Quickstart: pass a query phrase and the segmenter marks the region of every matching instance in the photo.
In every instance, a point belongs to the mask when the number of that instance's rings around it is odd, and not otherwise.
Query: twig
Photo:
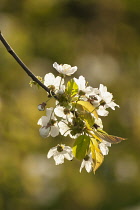
[[[51,95],[56,98],[56,96],[54,92],[51,92],[49,88],[47,87],[39,80],[37,78],[29,69],[17,55],[14,51],[10,46],[1,33],[1,30],[0,33],[0,39],[3,44],[7,50],[14,58],[17,62],[28,75],[28,76],[32,78],[32,80],[39,84],[41,87],[49,93],[49,95]]]

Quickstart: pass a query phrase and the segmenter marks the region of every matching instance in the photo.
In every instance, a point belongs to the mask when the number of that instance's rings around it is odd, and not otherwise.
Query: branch
[[[17,55],[14,51],[10,46],[1,33],[1,30],[0,33],[0,40],[3,44],[9,53],[13,56],[16,61],[28,75],[28,76],[32,78],[32,80],[39,84],[39,85],[50,94],[48,95],[52,94],[51,95],[56,98],[56,96],[54,92],[51,92],[49,88],[47,87],[39,80],[37,78],[29,69],[22,61]]]

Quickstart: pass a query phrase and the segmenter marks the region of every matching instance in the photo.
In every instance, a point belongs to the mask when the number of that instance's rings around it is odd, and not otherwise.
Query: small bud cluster
[[[64,163],[64,159],[71,160],[75,157],[83,162],[81,162],[80,173],[84,166],[87,172],[95,172],[102,163],[104,159],[104,156],[108,154],[110,145],[113,143],[118,143],[125,139],[110,135],[103,131],[103,125],[100,116],[103,117],[109,114],[108,108],[115,110],[115,107],[120,107],[114,102],[112,93],[107,91],[107,87],[102,84],[100,84],[99,88],[95,88],[88,86],[86,81],[84,77],[75,78],[71,79],[65,84],[65,77],[74,74],[77,70],[76,66],[72,67],[68,64],[60,65],[55,62],[52,66],[59,72],[59,76],[56,77],[51,73],[46,74],[44,78],[44,85],[49,89],[51,94],[47,95],[49,99],[54,97],[56,101],[55,106],[46,108],[47,104],[44,102],[38,105],[38,110],[42,111],[46,110],[46,114],[39,119],[37,124],[41,126],[39,130],[40,134],[44,139],[50,136],[55,137],[60,135],[74,139],[74,143],[72,147],[68,146],[65,146],[65,144],[60,144],[50,149],[47,156],[49,158],[53,157],[55,161],[56,165]]]

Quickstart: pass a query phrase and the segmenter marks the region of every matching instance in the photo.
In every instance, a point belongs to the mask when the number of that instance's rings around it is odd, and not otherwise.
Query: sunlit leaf
[[[104,160],[104,156],[100,153],[102,152],[99,152],[95,151],[96,157],[96,163],[93,170],[95,172],[100,166],[103,162]]]
[[[93,116],[88,112],[84,110],[85,111],[80,112],[79,117],[85,121],[88,128],[91,128],[93,125],[95,120]]]
[[[96,139],[92,138],[91,137],[90,147],[92,155],[93,163],[94,161],[93,170],[94,172],[99,168],[102,163],[104,159],[104,157],[101,152],[98,146],[98,143]]]
[[[82,105],[83,108],[89,112],[94,114],[95,117],[98,118],[98,115],[96,109],[90,102],[86,101],[79,101],[76,103]]]
[[[98,144],[96,139],[95,138],[91,138],[92,144],[93,142],[94,147],[97,152],[100,152],[100,150],[98,146],[100,144]]]
[[[96,156],[95,147],[92,141],[90,143],[90,147],[92,155],[92,158],[95,165],[96,163]]]
[[[77,94],[78,92],[78,86],[72,78],[70,81],[68,81],[66,88],[66,93],[70,95],[71,97]]]
[[[82,136],[79,136],[76,140],[72,149],[73,150],[73,154],[77,159],[82,160],[86,155],[88,151],[90,142],[90,137],[85,135],[80,135]]]

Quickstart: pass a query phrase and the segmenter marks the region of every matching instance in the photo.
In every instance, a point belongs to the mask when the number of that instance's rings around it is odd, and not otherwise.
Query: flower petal
[[[64,157],[68,160],[72,160],[73,159],[73,155],[72,152],[69,153],[65,151],[63,151],[63,153]]]
[[[64,145],[64,150],[69,153],[73,151],[72,150],[71,147],[67,146]]]
[[[96,124],[101,128],[99,129],[103,129],[103,126],[101,118],[97,117],[99,118],[95,118],[95,124]]]
[[[112,146],[110,145],[112,144],[105,141],[104,141],[100,143],[99,146],[100,149],[103,155],[108,155],[109,150],[108,147],[108,146]]]
[[[60,65],[56,62],[53,64],[53,67],[57,70],[58,70]]]
[[[87,161],[83,160],[80,167],[80,174],[82,170],[84,168],[85,164],[85,162]]]
[[[37,124],[43,126],[47,126],[47,125],[49,121],[48,117],[44,116],[43,116],[38,120]]]
[[[97,110],[98,115],[103,116],[107,116],[109,112],[102,106],[99,106],[99,108]]]
[[[53,137],[57,137],[55,136],[59,135],[59,128],[56,126],[51,126],[51,136]]]
[[[47,127],[41,127],[39,130],[40,135],[44,138],[46,138],[50,136],[50,127],[46,128]]]
[[[50,120],[51,119],[55,119],[53,120],[57,119],[54,117],[54,113],[52,113],[54,108],[52,107],[46,109],[46,114],[49,122]]]
[[[64,155],[58,152],[57,155],[54,156],[54,158],[56,165],[58,165],[64,163]]]
[[[109,107],[113,110],[115,110],[115,106],[119,107],[121,107],[114,102],[112,100],[111,102],[105,105],[105,107],[109,108],[107,107]]]
[[[49,73],[45,75],[44,80],[44,85],[48,87],[48,86],[53,85],[55,78],[55,76],[51,73]]]
[[[92,171],[92,162],[90,161],[86,161],[85,166],[85,168],[88,173]]]
[[[48,153],[47,156],[47,158],[51,158],[57,151],[57,146],[52,148],[51,148]]]
[[[66,75],[70,76],[70,75],[74,74],[77,70],[77,66],[73,66],[75,67],[72,67],[66,71]]]
[[[60,106],[58,106],[54,109],[54,113],[59,117],[65,118],[66,116],[64,113],[64,107]]]
[[[68,122],[66,121],[62,122],[61,120],[58,124],[60,131],[61,135],[68,136],[66,135],[70,134],[70,129],[66,123]]]

